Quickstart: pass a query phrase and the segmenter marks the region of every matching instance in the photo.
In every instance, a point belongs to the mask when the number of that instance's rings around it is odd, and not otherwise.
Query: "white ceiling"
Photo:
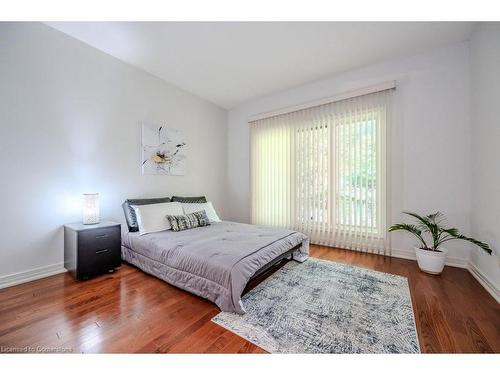
[[[418,23],[348,22],[299,23],[215,22],[206,23],[198,22],[53,22],[49,25],[98,49],[227,109],[254,98],[292,87],[330,75],[390,58],[415,54],[444,45],[467,40],[476,24],[451,22]]]

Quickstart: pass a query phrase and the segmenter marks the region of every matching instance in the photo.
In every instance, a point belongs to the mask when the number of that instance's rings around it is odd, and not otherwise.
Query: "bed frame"
[[[251,277],[249,281],[253,280],[264,274],[268,271],[274,266],[280,262],[284,259],[290,257],[291,260],[293,260],[293,253],[298,250],[299,250],[302,245],[300,244],[280,255],[260,269]]]

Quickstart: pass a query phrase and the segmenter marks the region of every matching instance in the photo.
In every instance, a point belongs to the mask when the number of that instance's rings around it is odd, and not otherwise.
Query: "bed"
[[[222,311],[244,314],[245,308],[241,301],[241,296],[248,282],[254,277],[261,274],[282,258],[287,257],[299,262],[307,260],[309,252],[309,241],[305,235],[295,231],[224,221],[220,221],[210,225],[177,232],[167,231],[146,234],[141,236],[136,232],[129,231],[122,238],[122,259],[148,273],[168,283],[214,302]]]

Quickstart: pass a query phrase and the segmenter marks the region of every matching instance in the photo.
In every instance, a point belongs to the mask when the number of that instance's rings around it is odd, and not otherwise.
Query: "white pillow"
[[[211,202],[206,202],[208,203],[182,203],[182,207],[184,211],[185,214],[188,214],[199,211],[205,211],[208,218],[210,222],[220,222],[221,220],[217,214]]]
[[[165,215],[183,215],[183,210],[182,205],[178,202],[169,202],[167,203],[162,203],[146,205],[134,205],[132,206],[136,214],[139,231],[139,235],[143,235],[149,233],[162,231],[170,229],[170,225]]]

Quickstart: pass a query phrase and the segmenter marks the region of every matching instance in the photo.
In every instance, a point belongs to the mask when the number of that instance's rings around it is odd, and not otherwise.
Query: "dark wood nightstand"
[[[118,223],[104,221],[94,225],[85,225],[80,223],[68,224],[64,225],[64,267],[76,278],[82,280],[106,272],[113,272],[115,268],[121,266],[121,225]]]

